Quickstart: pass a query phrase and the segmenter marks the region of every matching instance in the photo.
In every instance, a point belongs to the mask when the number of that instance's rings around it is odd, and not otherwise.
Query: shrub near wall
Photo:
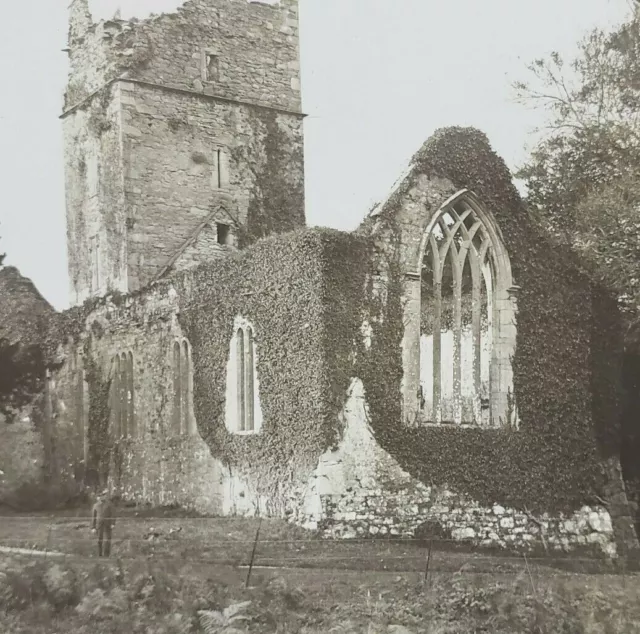
[[[282,513],[295,488],[317,464],[318,457],[340,438],[338,411],[343,405],[351,374],[351,353],[359,314],[352,310],[351,295],[343,290],[355,284],[345,260],[357,256],[360,239],[330,230],[313,230],[286,234],[261,240],[245,251],[182,276],[175,281],[183,302],[179,319],[192,345],[194,369],[194,408],[199,430],[215,457],[250,479],[260,495],[269,495],[270,513]],[[263,417],[262,434],[242,436],[231,434],[225,427],[226,369],[236,316],[247,318],[254,327],[257,356],[257,372]]]
[[[485,505],[498,504],[532,512],[567,513],[596,500],[604,491],[602,459],[613,455],[619,445],[616,428],[618,365],[615,359],[619,345],[616,310],[608,312],[600,309],[607,298],[602,292],[594,293],[589,279],[581,273],[573,257],[551,245],[533,223],[511,181],[507,167],[491,149],[484,135],[476,130],[455,128],[440,131],[415,155],[413,172],[449,179],[457,189],[470,188],[493,213],[501,229],[511,260],[515,283],[519,285],[517,350],[513,361],[515,390],[521,422],[519,430],[497,429],[405,428],[400,422],[401,343],[402,339],[401,270],[392,256],[386,265],[389,275],[387,304],[379,306],[381,320],[373,324],[373,344],[369,353],[360,353],[359,374],[363,379],[377,440],[413,475],[426,484],[446,486]],[[395,210],[392,200],[383,210],[382,222],[392,237]],[[412,187],[412,176],[403,187],[406,192]],[[364,223],[363,233],[369,232],[371,223]]]

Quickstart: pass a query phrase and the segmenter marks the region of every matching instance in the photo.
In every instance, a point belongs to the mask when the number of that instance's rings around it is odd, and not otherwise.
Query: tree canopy
[[[533,150],[529,159],[516,175],[526,182],[528,203],[558,240],[570,243],[592,266],[592,271],[618,293],[623,309],[636,314],[640,303],[640,11],[636,10],[625,23],[610,32],[596,29],[580,43],[578,56],[568,64],[557,52],[529,64],[529,80],[515,85],[519,97],[524,103],[547,110],[548,122],[544,135]]]
[[[44,361],[43,351],[39,345],[24,345],[21,341],[13,342],[6,337],[0,337],[0,412],[7,421],[11,422],[19,410],[25,405],[42,389]],[[0,268],[6,256],[0,252]]]

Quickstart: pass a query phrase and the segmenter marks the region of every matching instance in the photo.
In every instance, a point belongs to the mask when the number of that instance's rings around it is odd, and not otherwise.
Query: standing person
[[[97,532],[98,542],[98,551],[99,557],[109,557],[111,549],[112,530],[115,523],[115,512],[113,503],[110,494],[108,490],[104,490],[98,498],[93,508],[92,515],[92,532]]]

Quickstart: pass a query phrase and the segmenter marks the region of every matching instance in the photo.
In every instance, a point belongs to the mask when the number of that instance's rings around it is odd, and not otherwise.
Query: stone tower
[[[68,252],[72,306],[114,290],[130,293],[172,270],[187,268],[270,233],[289,231],[305,224],[303,149],[298,30],[298,0],[272,0],[268,3],[248,0],[190,0],[173,13],[137,20],[115,19],[94,23],[86,0],[73,0],[70,9],[69,51],[70,73],[62,116],[64,133]]]

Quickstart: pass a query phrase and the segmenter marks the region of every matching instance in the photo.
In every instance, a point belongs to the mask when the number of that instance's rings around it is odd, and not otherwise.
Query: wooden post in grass
[[[261,526],[262,522],[262,517],[260,519],[255,539],[252,553],[245,587],[248,588],[249,586],[251,576],[258,544]]]
[[[537,592],[532,575],[531,571],[526,554],[527,553],[523,553],[523,556],[526,568],[530,581],[532,589],[534,595],[537,596]]]
[[[47,543],[45,549],[45,557],[46,559],[48,553],[51,549],[51,545],[52,529],[53,528],[52,524],[49,524],[48,530]]]
[[[427,583],[428,585],[428,580],[429,570],[432,553],[432,549],[433,539],[430,539],[428,549],[427,559],[426,564],[424,581],[426,587]]]

